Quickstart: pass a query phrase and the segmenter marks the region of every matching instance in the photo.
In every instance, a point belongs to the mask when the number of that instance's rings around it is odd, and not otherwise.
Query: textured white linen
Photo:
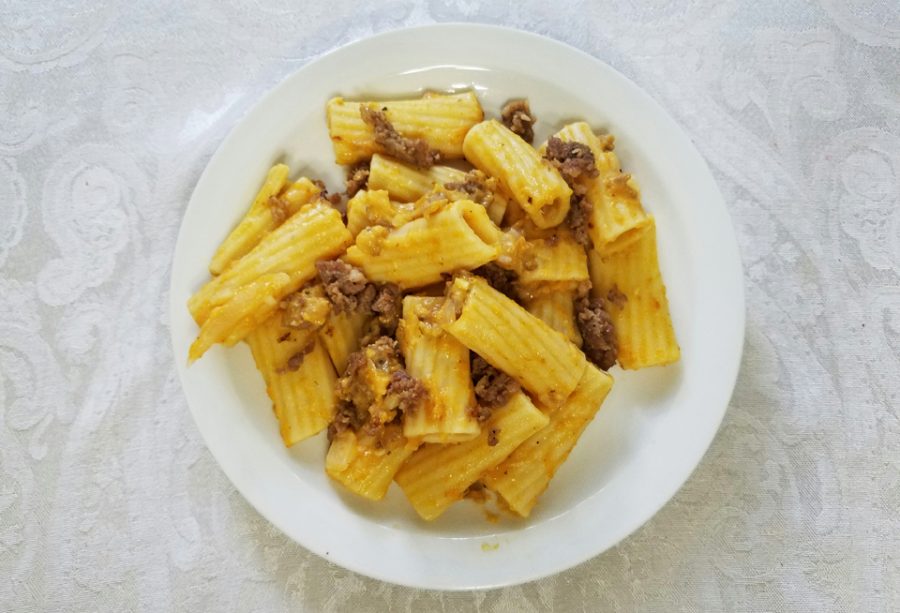
[[[278,2],[0,2],[0,577],[0,611],[138,611],[369,611],[711,610],[900,611],[900,63],[900,2],[889,0],[760,1],[704,0],[640,3],[419,1],[356,4],[339,0],[291,7]],[[748,310],[746,347],[740,378],[725,422],[706,458],[681,492],[652,521],[616,548],[568,572],[520,587],[477,593],[424,592],[383,584],[331,565],[284,538],[237,494],[201,443],[176,379],[165,320],[170,260],[182,212],[200,172],[228,129],[270,86],[320,53],[375,32],[445,20],[503,23],[563,40],[613,65],[653,95],[681,123],[712,168],[735,222],[744,256]]]

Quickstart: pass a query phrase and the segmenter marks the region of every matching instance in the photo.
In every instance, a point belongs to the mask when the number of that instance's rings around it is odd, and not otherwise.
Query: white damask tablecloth
[[[417,1],[355,4],[339,0],[290,6],[277,2],[23,2],[0,1],[0,588],[0,610],[371,611],[702,610],[900,611],[900,4],[895,0],[758,1],[706,0],[642,3]],[[225,478],[201,442],[176,379],[167,331],[165,299],[176,232],[192,187],[227,130],[275,82],[328,49],[379,31],[446,20],[501,23],[558,38],[606,61],[646,89],[676,117],[707,159],[725,196],[742,245],[748,301],[747,340],[741,373],[729,412],[709,453],[683,490],[647,525],[616,548],[568,572],[524,586],[478,593],[437,593],[394,587],[334,567],[289,541],[250,508]]]

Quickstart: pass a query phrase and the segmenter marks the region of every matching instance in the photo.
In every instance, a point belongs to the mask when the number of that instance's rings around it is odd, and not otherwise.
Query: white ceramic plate
[[[391,32],[351,44],[308,64],[267,94],[229,134],[202,174],[186,211],[175,252],[170,299],[172,341],[188,403],[206,444],[235,486],[260,513],[300,544],[335,563],[371,577],[415,587],[446,589],[488,588],[524,582],[562,571],[608,549],[644,523],[671,498],[695,468],[716,433],[733,389],[742,350],[744,323],[742,274],[735,237],[723,200],[705,163],[681,129],[647,94],[607,65],[573,48],[535,35],[489,26],[442,25]],[[657,219],[661,268],[668,288],[674,322],[683,353],[679,365],[627,373],[614,368],[615,389],[529,518],[488,523],[480,506],[464,500],[433,524],[419,520],[395,485],[382,503],[365,503],[341,491],[323,472],[325,436],[284,449],[261,381],[246,347],[216,348],[188,369],[184,357],[197,331],[184,303],[208,277],[207,264],[215,249],[245,209],[270,165],[285,160],[294,173],[323,178],[334,189],[342,186],[343,172],[334,164],[325,126],[324,104],[331,95],[399,97],[430,89],[475,87],[488,116],[494,116],[507,98],[526,96],[539,120],[536,143],[569,119],[582,118],[615,134],[622,164],[642,184],[644,205]]]

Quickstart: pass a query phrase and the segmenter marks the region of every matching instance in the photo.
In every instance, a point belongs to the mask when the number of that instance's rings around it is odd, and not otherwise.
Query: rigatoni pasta
[[[426,442],[456,442],[472,438],[480,432],[481,428],[474,414],[475,397],[470,374],[469,351],[463,344],[442,329],[435,321],[444,298],[408,296],[403,299],[403,316],[397,333],[408,373],[423,381],[429,393],[429,400],[420,410],[405,416],[403,427],[404,435],[411,438],[419,437]]]
[[[554,282],[578,284],[589,280],[587,256],[583,247],[576,242],[568,232],[560,232],[549,238],[529,241],[524,254],[523,261],[518,271],[519,282],[524,285],[531,285]]]
[[[449,166],[436,165],[428,169],[419,169],[382,155],[374,154],[370,162],[368,184],[369,190],[386,190],[391,198],[404,202],[413,202],[433,191],[436,186],[451,186],[466,183],[468,175],[465,171]],[[503,221],[508,205],[508,198],[505,193],[499,186],[492,188],[488,186],[484,191],[489,191],[489,202],[485,204],[490,218],[498,225]]]
[[[465,176],[465,171],[448,166],[437,165],[427,169],[419,169],[386,156],[378,154],[374,154],[371,159],[369,169],[368,186],[370,190],[386,190],[392,198],[402,202],[413,202],[429,192],[438,184],[462,180]]]
[[[358,435],[351,431],[344,431],[333,440],[326,457],[325,468],[328,475],[355,494],[370,500],[379,500],[384,497],[396,473],[417,448],[417,442],[408,441],[400,435],[394,437],[394,442],[386,446],[370,436]]]
[[[575,313],[574,304],[576,287],[566,284],[538,287],[531,291],[524,293],[521,298],[523,305],[529,313],[537,317],[553,329],[561,333],[572,342],[580,347],[582,343],[582,337],[575,320]]]
[[[250,333],[277,310],[280,297],[287,293],[285,289],[291,285],[291,278],[287,273],[279,272],[264,275],[237,290],[231,299],[225,303],[212,309],[208,318],[203,321],[197,338],[190,348],[188,358],[192,362],[199,358],[216,343],[222,343],[231,347]]]
[[[355,244],[348,249],[345,257],[348,262],[361,268],[371,280],[383,283],[395,283],[403,289],[421,287],[440,281],[443,275],[454,271],[478,267],[495,259],[499,252],[500,231],[488,217],[484,207],[467,199],[439,206],[435,212],[409,222],[394,230],[378,226],[369,228],[359,233]]]
[[[280,433],[285,445],[290,446],[323,430],[331,421],[335,407],[335,373],[329,357],[317,339],[314,330],[302,331],[284,327],[281,313],[275,313],[247,336],[246,341],[250,348],[258,369],[262,374],[280,426]]]
[[[368,227],[377,225],[392,226],[395,218],[402,210],[390,200],[389,192],[385,190],[369,189],[360,191],[347,201],[347,228],[355,238],[362,231]]]
[[[588,230],[595,249],[602,254],[608,254],[624,248],[639,238],[649,225],[649,219],[641,205],[638,185],[631,176],[622,172],[618,157],[610,145],[605,146],[586,122],[575,122],[563,128],[555,135],[564,141],[574,141],[588,146],[594,155],[598,176],[586,179],[586,197],[592,206],[591,223]],[[611,137],[607,137],[604,142],[611,143]]]
[[[307,178],[302,178],[291,184],[287,182],[289,170],[285,164],[277,164],[270,169],[263,184],[246,214],[217,250],[212,259],[209,268],[211,275],[221,274],[230,263],[240,258],[256,246],[265,235],[299,210],[304,205],[312,201],[322,190]]]
[[[655,220],[650,216],[650,226],[637,241],[625,248],[605,257],[597,252],[591,252],[591,274],[594,294],[609,304],[609,315],[615,327],[618,339],[618,359],[621,366],[627,369],[636,369],[673,363],[680,358],[680,349],[675,336],[666,291],[659,269],[657,253]]]
[[[376,140],[373,128],[363,120],[360,109],[364,107],[381,110],[399,134],[405,137],[422,139],[445,159],[462,158],[462,143],[469,129],[483,119],[483,112],[477,98],[472,91],[456,94],[429,94],[418,99],[389,101],[383,100],[355,102],[339,97],[329,100],[326,106],[326,120],[337,164],[352,164],[384,151]]]
[[[512,510],[523,517],[527,517],[559,468],[574,447],[586,427],[594,417],[612,387],[613,381],[609,375],[589,364],[573,394],[562,406],[549,412],[549,425],[533,435],[518,447],[506,460],[487,472],[482,478],[485,485],[498,493]]]
[[[492,365],[509,375],[535,396],[542,405],[552,407],[560,405],[574,389],[586,364],[585,357],[577,347],[561,334],[530,313],[514,301],[493,288],[483,279],[477,276],[457,276],[448,290],[446,303],[442,309],[441,318],[443,328]]]
[[[327,319],[318,332],[321,341],[328,353],[336,370],[340,373],[345,370],[349,356],[359,349],[366,330],[372,319],[372,314],[361,310],[337,313],[332,308]]]
[[[397,473],[396,480],[417,512],[423,519],[432,520],[439,516],[454,502],[462,498],[466,490],[483,474],[501,462],[524,441],[547,425],[550,421],[523,393],[515,394],[503,407],[496,410],[477,437],[465,442],[445,445],[427,444],[413,454]]]
[[[568,213],[572,191],[557,171],[550,165],[527,143],[496,120],[489,120],[474,126],[468,133],[463,144],[463,150],[468,161],[487,174],[497,178],[519,206],[538,227],[545,228],[556,226],[563,221]]]
[[[620,167],[609,136],[599,136],[584,122],[566,124],[541,149],[532,148],[534,115],[525,101],[513,100],[503,108],[501,121],[487,120],[474,91],[449,94],[428,93],[412,100],[351,102],[337,96],[326,103],[327,125],[337,163],[347,165],[346,197],[305,176],[292,182],[285,164],[272,165],[248,211],[215,252],[208,267],[213,277],[189,299],[188,308],[200,328],[188,356],[195,361],[217,342],[229,346],[245,340],[264,381],[284,445],[289,446],[327,430],[328,448],[323,468],[336,487],[368,500],[381,500],[395,480],[421,518],[434,521],[458,500],[490,491],[507,511],[527,518],[610,391],[613,380],[605,371],[617,363],[628,370],[670,363],[680,358],[657,256],[655,219],[643,210],[636,181]]]
[[[290,283],[284,286],[282,295],[290,293],[315,276],[315,262],[319,259],[326,258],[342,253],[352,241],[352,237],[343,222],[340,213],[322,200],[304,206],[280,226],[268,234],[248,253],[228,266],[224,272],[204,285],[188,300],[188,306],[195,320],[202,325],[212,309],[229,301],[241,287],[266,274],[282,272],[290,276]]]

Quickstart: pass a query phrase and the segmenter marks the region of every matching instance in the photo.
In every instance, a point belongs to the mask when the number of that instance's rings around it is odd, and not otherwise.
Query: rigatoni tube
[[[489,218],[484,207],[469,200],[462,200],[437,206],[437,210],[392,230],[384,227],[371,227],[360,232],[354,245],[348,249],[345,257],[348,262],[363,269],[369,279],[378,283],[395,283],[404,289],[422,287],[442,280],[442,275],[459,270],[475,268],[495,259],[499,252],[500,230]]]
[[[328,259],[341,253],[352,241],[352,237],[341,219],[341,214],[326,201],[321,200],[304,206],[280,226],[264,236],[260,242],[248,253],[228,266],[221,275],[215,277],[201,287],[188,301],[188,307],[197,324],[202,324],[209,315],[212,309],[229,301],[241,287],[268,273],[285,272],[290,278],[290,282],[283,290],[283,295],[296,291],[302,284],[316,275],[315,262],[320,259]]]
[[[470,373],[469,351],[465,346],[435,323],[434,318],[444,298],[407,296],[403,300],[403,316],[398,329],[398,336],[407,371],[423,383],[429,393],[429,401],[416,412],[404,415],[404,435],[408,437],[421,437],[424,442],[456,442],[472,438],[480,432],[480,427],[472,412],[475,405],[475,398]]]
[[[548,424],[549,420],[523,393],[518,392],[506,404],[494,411],[478,436],[468,441],[452,444],[426,444],[410,457],[396,475],[396,480],[419,515],[426,520],[432,520],[438,517],[454,502],[462,498],[467,488],[475,482],[481,475],[501,462],[525,440]]]
[[[472,275],[458,275],[448,289],[446,302],[441,311],[440,318],[442,327],[492,365],[512,377],[548,408],[561,405],[575,388],[585,367],[586,359],[582,352],[562,334],[552,328],[511,299],[493,288],[482,278]]]
[[[469,131],[463,144],[463,150],[467,159],[477,168],[498,180],[521,208],[538,227],[545,228],[556,226],[564,220],[569,210],[572,191],[557,170],[541,157],[534,148],[496,120],[490,120],[478,124]]]
[[[590,255],[590,270],[593,286],[592,293],[606,301],[606,307],[615,329],[618,345],[618,362],[624,369],[633,369],[670,364],[678,360],[680,356],[680,349],[675,336],[666,291],[659,268],[657,253],[655,221],[651,215],[649,227],[637,240],[625,248],[605,256],[594,250]]]
[[[565,461],[586,427],[599,409],[612,386],[612,377],[590,364],[585,370],[581,380],[570,398],[560,407],[549,412],[550,423],[523,443],[504,461],[482,477],[484,484],[499,494],[514,512],[525,517],[529,515],[538,498],[545,490],[561,464]]]

